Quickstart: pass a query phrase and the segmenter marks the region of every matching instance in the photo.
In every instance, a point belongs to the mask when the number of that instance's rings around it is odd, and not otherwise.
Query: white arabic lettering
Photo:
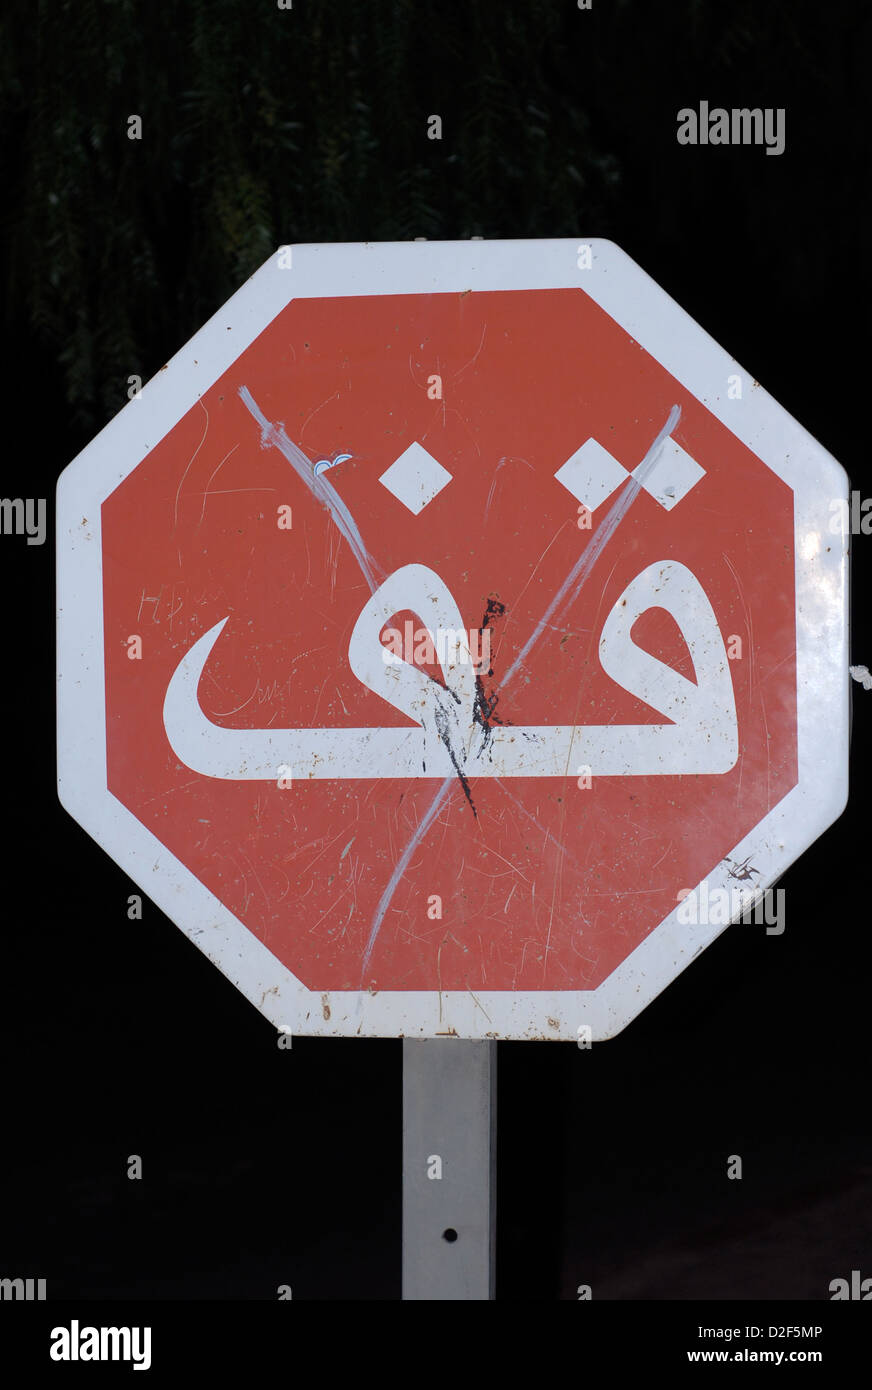
[[[218,727],[203,714],[197,695],[200,677],[228,619],[223,619],[195,642],[176,667],[166,693],[163,715],[168,740],[179,761],[201,775],[230,780],[275,780],[277,767],[291,766],[295,781],[313,779],[443,778],[460,772],[465,777],[566,777],[581,763],[595,776],[725,774],[736,764],[739,748],[734,693],[727,655],[712,604],[691,570],[674,560],[649,565],[624,590],[606,618],[599,641],[599,659],[608,677],[670,722],[635,725],[492,726],[479,713],[475,672],[469,659],[443,668],[445,686],[383,648],[378,635],[397,610],[416,611],[432,635],[437,628],[463,629],[464,625],[453,595],[435,571],[415,563],[398,569],[378,587],[359,614],[348,645],[350,669],[365,686],[414,721],[415,727],[262,729],[246,730]],[[673,616],[686,643],[697,679],[693,682],[636,645],[629,635],[638,616],[658,606]]]

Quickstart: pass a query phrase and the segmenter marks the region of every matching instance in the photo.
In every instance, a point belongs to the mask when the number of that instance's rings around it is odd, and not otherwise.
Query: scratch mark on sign
[[[324,920],[343,899],[348,896],[351,891],[351,888],[346,888],[322,914],[309,930],[309,934],[312,934]]]
[[[759,698],[762,720],[764,728],[767,759],[766,769],[767,785],[767,810],[771,808],[770,780],[771,761],[770,754],[770,740],[764,695],[757,668],[756,657],[756,645],[754,638],[752,617],[739,576],[726,553],[721,552],[734,578],[745,615],[749,656],[749,682],[751,694],[756,689]],[[739,795],[741,791],[741,774],[740,770]]]
[[[535,576],[538,569],[546,555],[566,526],[571,523],[568,521],[564,521],[557,530],[551,540],[545,548],[533,568],[527,581],[517,597],[514,601],[512,607],[516,612],[524,594]],[[547,617],[542,621],[547,622]]]
[[[518,800],[501,779],[495,779],[497,783],[523,814],[546,836],[550,834],[546,827]],[[580,868],[580,863],[564,844],[551,834],[552,842],[556,845],[566,859]]]
[[[216,494],[210,494],[210,485],[215,477],[229,457],[238,449],[239,445],[237,442],[227,453],[214,470],[207,482],[206,487],[202,495],[202,505],[200,517],[197,524],[198,531],[204,519],[207,498],[211,495],[218,495]]]
[[[439,1010],[439,1022],[442,1023],[442,989],[441,966],[441,954],[445,939],[444,936],[437,949],[436,967],[437,973],[438,1006]]]
[[[209,426],[209,413],[201,399],[197,402],[203,410],[206,417],[206,422],[201,439],[191,458],[185,468],[179,482],[175,499],[174,510],[174,531],[178,527],[178,512],[180,495],[185,480],[205,440]]]
[[[473,355],[449,380],[449,384],[453,384],[460,379],[463,374],[476,362],[481,352],[485,339],[487,326],[486,321],[483,326],[480,340],[477,349]]]
[[[141,803],[142,807],[149,805],[154,801],[168,796],[186,788],[201,780],[199,777],[190,781],[188,781],[175,787],[171,787],[155,796],[149,798]]]
[[[244,851],[238,847],[239,854],[245,858],[249,865],[252,873],[263,897],[267,911],[270,906],[270,898],[258,874],[251,857]]]
[[[349,545],[372,594],[386,576],[369,553],[358,528],[346,504],[336,491],[326,474],[314,476],[311,462],[305,453],[288,438],[282,426],[269,421],[254,400],[248,388],[244,385],[239,387],[239,397],[261,429],[261,448],[274,447],[280,451],[312,494],[330,513],[334,522]]]
[[[211,489],[207,495],[212,496],[227,495],[252,492],[277,492],[276,488],[269,486],[253,486],[249,487],[244,487],[224,489]],[[201,496],[206,494],[195,493],[191,495]]]
[[[611,538],[657,462],[665,442],[679,423],[681,416],[680,406],[674,404],[664,425],[654,440],[638,468],[638,477],[630,476],[613,504],[597,526],[579,559],[572,568],[504,678],[504,685],[508,683],[522,665],[555,614],[572,606],[606,544]]]
[[[552,879],[552,887],[549,919],[543,961],[543,980],[547,969],[547,963],[550,946],[555,909],[555,900],[559,893],[559,886],[562,873],[562,859],[558,864],[557,870]],[[546,837],[546,843],[550,836],[550,832]],[[545,847],[543,844],[543,854]]]
[[[308,874],[313,867],[324,854],[336,843],[343,833],[343,828],[329,841],[325,843],[321,850],[309,864],[301,872],[301,876]],[[316,841],[311,841],[301,847],[299,852],[311,848]],[[292,853],[289,857],[291,863],[296,856]]]
[[[658,867],[661,862],[672,849],[674,844],[674,840],[670,840],[666,848],[656,862],[652,865],[651,872]]]
[[[249,697],[239,705],[232,709],[225,711],[211,711],[210,714],[218,718],[229,717],[239,712],[247,706],[255,697],[260,687],[260,678],[256,676],[255,685]]]
[[[525,882],[529,883],[529,881],[523,873],[513,864],[495,850],[488,846],[489,852],[506,864],[510,870],[516,873]]]
[[[454,785],[454,776],[445,778],[415,831],[408,841],[396,864],[386,887],[378,903],[361,963],[361,981],[364,972],[367,968],[385,914],[400,881],[414,853],[436,816],[444,800]]]
[[[522,463],[532,470],[534,466],[529,461],[523,458],[515,456],[502,456],[498,462],[494,474],[485,507],[484,516],[484,520],[487,521],[497,482],[497,476],[501,468],[508,462],[517,462]]]
[[[309,413],[300,430],[301,441],[305,430],[312,418],[332,400],[341,398],[338,390],[329,396],[318,406]]]
[[[493,1026],[493,1020],[481,1004],[472,990],[467,986],[468,992],[476,1005],[487,1019],[489,1023]]]

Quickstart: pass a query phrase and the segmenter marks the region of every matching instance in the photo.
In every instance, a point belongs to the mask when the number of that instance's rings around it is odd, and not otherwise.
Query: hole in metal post
[[[442,1238],[449,1243],[455,1242],[458,1238],[457,1231],[453,1228],[447,1228],[443,1233]]]

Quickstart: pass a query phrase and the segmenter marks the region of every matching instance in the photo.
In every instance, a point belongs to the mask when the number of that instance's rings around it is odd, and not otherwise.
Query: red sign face
[[[419,294],[293,300],[102,505],[108,788],[309,990],[442,991],[588,990],[597,987],[797,782],[793,492],[581,289]],[[473,662],[440,660],[438,628],[463,629]],[[671,752],[652,762],[649,731],[673,723]],[[729,723],[737,741],[726,761],[714,745]],[[697,707],[693,733],[682,733],[683,707]],[[695,604],[698,642],[680,617]],[[706,761],[707,707],[714,756]],[[642,575],[651,601],[637,602]]]

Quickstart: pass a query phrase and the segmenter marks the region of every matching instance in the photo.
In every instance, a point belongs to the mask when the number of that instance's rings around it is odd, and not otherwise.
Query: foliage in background
[[[796,2],[739,0],[729,6],[681,0],[670,6],[595,0],[593,12],[581,12],[571,0],[487,0],[426,5],[413,0],[295,0],[288,11],[267,0],[64,0],[5,18],[0,36],[3,137],[8,162],[6,332],[33,330],[61,364],[68,402],[82,426],[99,425],[125,403],[128,375],[149,377],[280,244],[297,241],[576,235],[656,236],[677,248],[706,215],[710,184],[679,204],[658,170],[675,157],[675,101],[663,95],[666,72],[674,89],[691,67],[684,100],[708,96],[778,104],[773,53],[782,52],[797,87],[838,82],[853,36],[825,26],[813,51],[801,41]],[[22,63],[9,56],[28,27],[34,44]],[[427,117],[442,116],[443,139],[427,139]],[[128,117],[142,117],[142,140],[127,139]],[[727,179],[747,177],[748,164],[727,166]],[[716,79],[706,91],[706,64]]]

